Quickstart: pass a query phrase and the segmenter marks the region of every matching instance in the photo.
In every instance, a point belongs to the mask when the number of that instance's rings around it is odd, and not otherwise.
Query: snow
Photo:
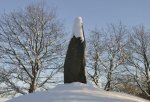
[[[59,85],[55,87],[55,88],[45,92],[38,92],[31,94],[26,95],[15,98],[11,100],[5,102],[150,102],[148,101],[134,96],[121,93],[114,92],[110,92],[102,90],[99,89],[87,84],[84,84],[76,82],[75,83]]]
[[[73,28],[73,33],[72,31],[73,36],[77,37],[76,38],[80,37],[80,38],[83,43],[84,39],[83,28],[83,24],[82,17],[78,16],[80,17],[75,18]]]
[[[4,102],[9,99],[5,98],[1,98],[0,96],[0,102]]]

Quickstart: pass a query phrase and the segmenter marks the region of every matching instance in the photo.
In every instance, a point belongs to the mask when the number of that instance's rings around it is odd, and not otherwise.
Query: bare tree
[[[100,70],[103,78],[106,77],[106,83],[104,87],[104,89],[108,91],[113,89],[113,88],[115,84],[115,75],[116,77],[118,73],[119,75],[119,71],[121,71],[121,68],[120,68],[124,62],[125,58],[124,48],[126,43],[126,42],[125,38],[127,34],[127,30],[125,26],[124,26],[120,23],[121,24],[117,25],[112,24],[108,26],[109,27],[100,32],[95,32],[92,34],[97,36],[95,38],[94,36],[94,40],[91,36],[91,39],[93,39],[90,45],[93,47],[89,47],[92,49],[90,56],[91,56],[93,60],[91,62],[90,66],[93,67],[94,71],[94,74],[89,76],[93,77],[94,80],[94,82],[97,75],[99,76],[98,71],[100,74]],[[100,35],[101,33],[101,37]],[[104,40],[101,40],[102,39]]]
[[[126,40],[127,30],[125,26],[120,23],[119,25],[115,26],[116,25],[111,25],[109,29],[108,34],[109,35],[106,40],[105,49],[105,58],[102,62],[104,68],[107,74],[107,81],[104,89],[108,91],[114,88],[112,87],[115,87],[115,79],[116,81],[115,76],[116,78],[117,74],[120,74],[122,66],[124,63],[126,56],[124,49],[124,48],[126,44]]]
[[[14,95],[19,93],[20,94],[25,94],[34,92],[35,90],[48,89],[50,85],[50,83],[55,83],[56,80],[53,80],[54,77],[59,71],[62,67],[62,55],[61,55],[63,40],[63,34],[64,36],[63,29],[62,31],[63,26],[57,18],[55,11],[55,10],[51,9],[48,11],[44,7],[44,5],[40,5],[36,4],[38,5],[31,5],[27,6],[24,10],[22,10],[19,12],[13,12],[9,14],[4,14],[1,19],[0,22],[0,51],[3,55],[1,61],[0,60],[1,66],[0,73],[0,77],[2,81],[0,84],[0,94],[7,94]]]
[[[88,48],[87,59],[88,57],[87,63],[88,61],[87,66],[88,70],[89,68],[88,73],[88,75],[91,81],[95,83],[95,85],[100,86],[101,86],[100,83],[100,77],[101,69],[100,60],[100,56],[103,51],[103,45],[102,41],[103,43],[102,39],[103,39],[101,32],[97,29],[96,29],[92,31],[91,30],[91,34],[89,38],[87,44],[88,42]]]
[[[129,43],[127,49],[128,53],[128,57],[127,66],[126,64],[127,69],[133,77],[139,88],[143,93],[149,97],[150,95],[150,80],[149,82],[150,78],[150,43],[149,38],[150,40],[150,34],[149,32],[145,30],[144,26],[138,26],[140,27],[135,27],[129,37]]]

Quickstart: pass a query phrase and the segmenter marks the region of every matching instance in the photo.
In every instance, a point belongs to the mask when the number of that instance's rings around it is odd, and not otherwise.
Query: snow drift
[[[55,88],[46,92],[38,92],[31,94],[26,95],[15,98],[11,100],[5,102],[149,102],[149,101],[133,96],[125,94],[123,94],[115,92],[110,92],[98,89],[99,88],[94,88],[94,87],[89,85],[76,82],[77,83],[65,84],[56,86]]]

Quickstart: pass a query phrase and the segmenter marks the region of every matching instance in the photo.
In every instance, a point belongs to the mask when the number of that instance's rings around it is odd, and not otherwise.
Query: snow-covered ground
[[[4,102],[9,99],[5,98],[0,98],[0,102]]]
[[[65,84],[56,86],[55,88],[50,90],[46,92],[38,92],[31,94],[26,95],[18,97],[8,101],[6,102],[150,102],[150,101],[145,100],[134,96],[121,93],[114,92],[110,92],[98,89],[99,88],[94,88],[93,86],[85,84],[79,83],[72,83],[70,84]]]

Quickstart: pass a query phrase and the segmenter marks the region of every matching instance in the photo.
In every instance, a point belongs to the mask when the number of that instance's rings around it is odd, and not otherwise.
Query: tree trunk
[[[104,89],[107,91],[110,91],[112,78],[112,74],[113,64],[113,59],[111,59],[110,62],[110,66],[109,71],[107,75],[107,84],[106,84]]]
[[[33,67],[32,65],[32,76],[29,90],[29,91],[27,92],[32,93],[35,91],[36,85],[35,87],[35,82],[37,77],[37,73],[39,69],[38,61],[37,58]]]

